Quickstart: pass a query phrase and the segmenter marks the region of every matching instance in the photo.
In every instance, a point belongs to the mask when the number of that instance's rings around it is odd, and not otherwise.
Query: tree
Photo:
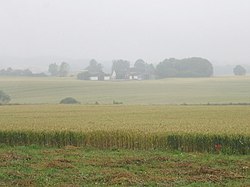
[[[117,60],[113,61],[112,69],[112,73],[114,70],[116,73],[116,79],[127,79],[128,74],[130,67],[130,62],[125,60]]]
[[[13,74],[14,70],[10,67],[9,66],[5,72],[5,75],[10,76]]]
[[[211,63],[207,60],[202,58],[196,57],[192,57],[194,58],[188,58],[179,60],[174,58],[166,59],[162,62],[159,63],[156,68],[156,71],[158,78],[177,77],[209,77],[213,75],[213,67]]]
[[[153,64],[147,64],[146,67],[144,79],[149,80],[150,79],[154,79],[155,77],[155,68]]]
[[[169,60],[168,59],[164,60],[165,61],[159,63],[156,67],[156,71],[158,78],[176,77],[177,73],[175,67],[174,69],[174,64]]]
[[[62,77],[66,77],[68,75],[70,68],[69,64],[65,63],[67,62],[62,62],[59,69],[59,76]]]
[[[78,74],[77,75],[77,79],[80,80],[89,80],[90,76],[91,76],[89,72],[87,71],[83,72],[82,72]]]
[[[31,70],[30,69],[27,69],[23,70],[23,75],[26,76],[33,76],[33,74]]]
[[[93,73],[98,73],[102,72],[103,66],[102,68],[102,64],[98,63],[95,59],[92,59],[91,61],[90,59],[89,66],[85,69],[89,71],[89,73],[95,74]]]
[[[246,75],[246,69],[240,65],[237,65],[233,70],[233,71],[236,76],[241,76]]]
[[[8,95],[2,91],[0,89],[0,105],[9,103],[11,99],[9,95]]]
[[[8,68],[7,70],[2,69],[0,72],[0,75],[9,76],[33,76],[33,72],[32,74],[31,70],[27,69],[23,70],[19,69],[13,70],[12,68]]]
[[[139,73],[145,73],[147,64],[141,59],[139,59],[135,62],[134,67],[136,72]]]
[[[48,70],[52,77],[53,76],[57,76],[59,72],[59,66],[55,63],[49,65],[49,69]]]
[[[9,73],[13,72],[13,69],[10,67],[8,67],[6,71]]]
[[[154,79],[155,69],[153,65],[154,64],[147,64],[144,60],[140,59],[139,59],[135,62],[134,67],[134,69],[137,74],[141,77],[141,79],[147,80],[152,79]]]

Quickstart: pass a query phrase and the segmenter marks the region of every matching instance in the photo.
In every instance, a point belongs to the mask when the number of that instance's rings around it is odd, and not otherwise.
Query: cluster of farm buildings
[[[114,70],[113,70],[111,74],[103,73],[105,72],[92,73],[89,75],[88,80],[96,81],[100,80],[99,81],[118,80],[147,80],[154,79],[154,75],[147,74],[145,73],[141,73],[134,71],[134,68],[130,68],[130,71],[124,73],[126,74],[122,75],[118,73]],[[89,70],[85,70],[82,72],[86,72]]]
[[[152,64],[148,64],[142,61],[143,60],[139,60],[135,63],[134,67],[130,67],[128,62],[127,61],[123,61],[121,60],[113,63],[112,70],[110,74],[103,72],[102,67],[102,65],[97,63],[96,61],[92,60],[89,66],[80,73],[78,75],[78,79],[85,80],[99,81],[118,80],[148,80],[155,79],[155,70],[153,65]]]

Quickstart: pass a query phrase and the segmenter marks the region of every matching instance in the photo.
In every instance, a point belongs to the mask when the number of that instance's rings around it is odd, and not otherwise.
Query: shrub
[[[239,65],[237,65],[233,70],[234,74],[237,76],[241,76],[246,75],[246,69],[243,67]]]
[[[121,102],[113,100],[113,104],[123,104],[123,102]]]
[[[80,104],[80,102],[75,99],[71,97],[69,97],[62,99],[60,102],[60,104]]]
[[[9,103],[11,99],[9,95],[8,95],[2,91],[0,89],[0,105]]]

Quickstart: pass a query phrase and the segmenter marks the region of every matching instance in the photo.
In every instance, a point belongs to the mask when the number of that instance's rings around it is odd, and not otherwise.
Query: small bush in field
[[[123,104],[123,102],[121,102],[113,100],[113,104]]]
[[[80,102],[75,99],[71,97],[69,97],[62,99],[60,102],[60,104],[80,104]]]

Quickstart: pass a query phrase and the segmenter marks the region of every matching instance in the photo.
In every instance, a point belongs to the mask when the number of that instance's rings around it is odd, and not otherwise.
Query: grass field
[[[0,90],[4,91],[10,95],[12,99],[12,103],[30,103],[59,103],[61,99],[70,96],[74,97],[84,104],[89,103],[89,104],[94,103],[97,101],[102,104],[111,104],[113,100],[122,102],[125,104],[180,104],[185,103],[192,104],[223,103],[237,103],[241,102],[246,103],[250,103],[250,77],[227,77],[205,78],[189,78],[183,79],[181,78],[149,81],[126,81],[114,82],[110,81],[106,82],[82,81],[77,80],[74,78],[53,78],[49,77],[43,78],[31,78],[9,77],[0,77]]]
[[[237,186],[246,187],[250,185],[249,170],[250,164],[250,160],[248,156],[231,156],[219,154],[211,156],[210,154],[172,152],[162,151],[139,151],[117,150],[108,150],[86,149],[69,146],[62,148],[47,148],[34,146],[26,147],[21,146],[16,147],[0,146],[0,186],[96,186],[190,186],[203,187],[224,186]]]

